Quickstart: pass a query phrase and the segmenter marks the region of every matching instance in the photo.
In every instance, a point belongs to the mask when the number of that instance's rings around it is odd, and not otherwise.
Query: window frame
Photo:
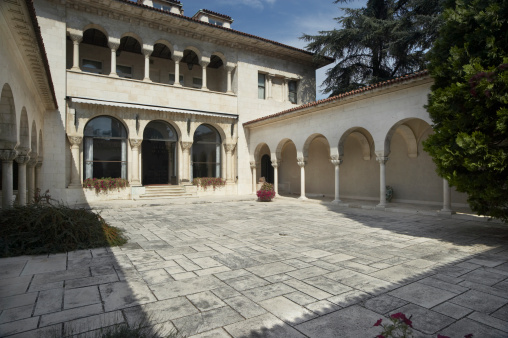
[[[288,83],[288,101],[294,104],[297,104],[298,98],[297,94],[298,90],[298,81],[294,80],[289,80]],[[294,91],[291,91],[291,83],[294,83]],[[292,100],[291,99],[291,94],[294,94],[294,101]]]
[[[124,78],[132,79],[133,77],[133,68],[134,67],[125,65],[119,64],[117,64],[116,67],[116,72],[119,77]],[[127,74],[119,70],[118,66],[119,67],[123,67],[130,68],[131,71],[130,76],[122,76],[123,74]]]
[[[168,79],[169,83],[170,84],[174,85],[175,83],[175,73],[169,73]],[[180,81],[180,85],[184,87],[185,79],[183,74],[179,74]],[[173,78],[173,80],[171,80],[171,75]]]
[[[266,74],[264,73],[258,73],[258,99],[266,100]],[[259,79],[260,81],[260,76],[263,76],[263,83],[261,86]],[[260,91],[261,87],[263,90],[263,97],[260,97]]]
[[[86,58],[82,58],[81,61],[81,70],[88,73],[97,74],[103,74],[104,69],[103,64],[103,62],[99,60]],[[85,65],[85,61],[91,62],[95,62],[100,63],[101,67],[100,70],[96,71],[91,70],[91,69],[84,66]]]
[[[193,77],[192,87],[197,89],[201,89],[203,86],[203,82],[202,78],[198,77]],[[200,80],[200,83],[199,84],[195,83],[196,81],[194,80]]]

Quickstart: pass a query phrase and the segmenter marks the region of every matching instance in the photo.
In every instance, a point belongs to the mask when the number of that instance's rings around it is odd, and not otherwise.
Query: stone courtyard
[[[277,199],[272,204],[251,201],[175,204],[105,209],[101,214],[111,224],[125,229],[130,241],[122,248],[86,250],[56,255],[0,259],[0,337],[57,337],[67,332],[90,338],[102,328],[116,324],[152,323],[154,332],[164,333],[176,329],[185,337],[374,337],[382,331],[373,325],[377,320],[399,311],[412,316],[415,337],[435,337],[439,334],[457,338],[472,333],[477,338],[508,337],[508,228],[503,224],[463,218],[439,218],[435,216],[390,213],[381,211],[343,208],[330,204],[304,203],[287,199]]]

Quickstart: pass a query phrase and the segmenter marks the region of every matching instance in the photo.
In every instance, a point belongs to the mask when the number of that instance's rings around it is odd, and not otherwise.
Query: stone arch
[[[278,144],[276,148],[276,152],[277,160],[281,160],[282,158],[282,152],[284,148],[288,143],[292,143],[295,144],[294,141],[288,138],[283,138]]]
[[[107,38],[109,38],[109,35],[106,29],[102,26],[94,23],[91,23],[84,26],[82,31],[84,32],[90,29],[95,29],[103,33],[106,37]]]
[[[222,141],[223,145],[227,138],[227,134],[225,130],[223,129],[221,125],[213,122],[201,122],[203,123],[198,123],[192,131],[191,129],[191,134],[189,135],[194,135],[195,132],[199,126],[205,124],[205,125],[209,125],[215,128],[218,132],[221,138],[221,143]]]
[[[143,135],[145,129],[150,122],[157,121],[162,121],[169,124],[175,130],[177,134],[177,137],[179,141],[182,140],[182,134],[180,129],[178,125],[173,121],[172,120],[160,117],[154,119],[145,121],[145,123],[144,123],[140,126],[139,135]]]
[[[216,57],[220,58],[221,61],[223,66],[227,64],[227,60],[224,54],[220,52],[216,51],[217,52],[213,52],[210,57],[212,60],[212,57],[216,56]],[[219,68],[218,66],[217,68]]]
[[[371,151],[374,147],[374,142],[371,134],[365,129],[361,127],[353,127],[344,132],[339,141],[338,148],[339,156],[341,159],[344,155],[344,144],[349,135],[358,140],[361,146],[362,150],[362,155],[364,160],[371,160]]]
[[[311,135],[306,139],[306,140],[303,147],[303,154],[304,158],[308,158],[308,151],[311,143],[315,140],[320,142],[324,144],[328,148],[328,152],[330,152],[330,146],[328,141],[326,137],[323,135],[319,133],[315,133]]]
[[[37,143],[37,129],[35,120],[33,120],[30,134],[31,134],[30,141],[31,150],[33,153],[37,153],[37,148],[38,150]]]
[[[141,37],[137,34],[133,32],[127,32],[123,34],[122,34],[120,38],[121,39],[126,37],[130,37],[133,38],[138,41],[141,46],[143,46],[143,41]]]
[[[13,94],[11,88],[9,84],[5,83],[2,88],[0,99],[0,149],[14,149],[18,143],[17,132],[17,124],[16,113]]]
[[[417,136],[413,130],[409,125],[413,121],[423,122],[426,125],[430,127],[427,122],[419,118],[408,118],[401,120],[394,124],[387,133],[385,138],[384,147],[384,153],[386,157],[390,152],[391,141],[395,132],[402,136],[406,143],[408,153],[408,157],[412,158],[416,158],[418,155],[418,143]]]
[[[196,47],[192,46],[188,46],[184,49],[184,53],[187,50],[193,51],[197,56],[199,61],[201,61],[202,57],[202,52]]]
[[[84,136],[84,129],[89,122],[93,119],[98,117],[103,116],[111,117],[121,122],[127,132],[127,137],[128,139],[131,135],[137,135],[134,130],[134,133],[131,133],[131,131],[129,127],[129,125],[119,114],[113,113],[107,113],[99,112],[95,114],[92,114],[94,115],[88,117],[82,124],[80,120],[80,129],[79,133]]]
[[[25,107],[23,107],[21,111],[20,119],[19,138],[20,149],[27,150],[27,152],[30,148],[30,138],[29,125],[27,112]]]
[[[261,151],[264,146],[268,147],[269,151],[270,149],[270,148],[267,143],[263,142],[260,142],[256,147],[254,153],[254,160],[256,163],[260,161],[260,157]]]
[[[173,55],[174,55],[174,48],[172,44],[168,41],[164,39],[160,39],[154,42],[156,43],[153,44],[154,48],[154,53],[155,51],[155,47],[157,44],[162,45],[163,45],[168,48],[171,54],[170,60]],[[153,55],[153,52],[152,53]]]
[[[298,165],[298,149],[296,143],[292,140],[288,138],[284,138],[279,142],[275,152],[278,160],[280,163],[278,170],[278,183],[279,193],[285,193],[290,194],[299,192],[301,184],[301,171]]]

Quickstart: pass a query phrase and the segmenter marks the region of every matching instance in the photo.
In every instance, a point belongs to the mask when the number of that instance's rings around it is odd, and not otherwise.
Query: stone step
[[[144,194],[139,196],[139,198],[145,199],[146,198],[162,198],[166,197],[170,198],[189,197],[193,197],[194,195],[190,193],[153,193],[151,194]]]
[[[193,198],[197,198],[199,197],[191,194],[184,194],[186,195],[171,196],[165,195],[158,196],[150,195],[151,196],[144,195],[140,195],[138,199],[147,200],[151,200],[170,199],[183,199],[181,198],[188,199]]]

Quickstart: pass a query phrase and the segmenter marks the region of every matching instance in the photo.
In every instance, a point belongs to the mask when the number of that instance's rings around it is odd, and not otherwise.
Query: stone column
[[[209,62],[205,61],[201,61],[200,64],[202,68],[202,85],[201,90],[203,90],[208,91],[209,89],[207,87],[207,67],[209,64]]]
[[[71,181],[68,187],[71,188],[81,188],[80,169],[81,168],[80,161],[80,145],[82,141],[82,137],[76,136],[68,136],[69,141],[71,144],[71,154],[72,158],[71,175]]]
[[[139,150],[143,140],[141,139],[129,139],[132,149],[132,177],[131,186],[141,186],[139,171]]]
[[[18,154],[18,155],[15,159],[18,164],[18,205],[22,206],[26,205],[27,199],[27,189],[26,170],[26,166],[30,158],[25,151],[25,153]]]
[[[301,196],[298,198],[301,200],[306,200],[307,198],[305,195],[305,168],[306,162],[304,158],[297,158],[297,163],[299,167],[300,165],[301,171]]]
[[[271,162],[272,166],[274,169],[274,189],[276,196],[279,196],[278,189],[278,166],[279,166],[281,161],[277,160],[272,160]]]
[[[233,166],[233,151],[236,145],[237,144],[231,143],[226,143],[225,145],[226,157],[227,165],[226,172],[226,177],[227,183],[234,183]]]
[[[148,82],[152,82],[150,78],[150,55],[152,54],[153,50],[151,50],[143,48],[142,51],[143,54],[145,58],[145,66],[144,68],[145,72],[143,81]]]
[[[267,88],[267,99],[272,99],[272,79],[274,76],[274,74],[267,74],[267,83],[268,81]]]
[[[108,44],[111,50],[111,70],[109,76],[114,77],[118,77],[118,75],[116,71],[116,53],[120,45],[120,41],[116,42],[109,41]]]
[[[30,159],[27,165],[27,177],[28,199],[28,203],[33,203],[34,199],[35,191],[35,167],[37,163],[37,153],[31,153],[30,155]]]
[[[380,203],[375,207],[377,208],[384,209],[386,206],[386,170],[385,165],[388,160],[388,157],[382,156],[378,156],[377,159],[380,165]]]
[[[183,167],[182,182],[190,182],[190,150],[192,146],[193,142],[187,142],[181,141],[181,145],[183,154],[183,160],[182,158],[183,163]]]
[[[257,189],[256,185],[257,181],[256,167],[257,168],[256,162],[252,161],[251,163],[250,161],[250,165],[252,172],[252,193],[256,195]]]
[[[182,87],[180,86],[182,86],[179,81],[180,73],[180,62],[182,58],[182,56],[179,56],[173,55],[172,58],[174,60],[175,64],[175,81],[174,86]]]
[[[80,64],[79,59],[79,47],[80,43],[82,40],[83,36],[79,34],[73,33],[69,35],[73,43],[73,65],[71,69],[71,70],[76,71],[81,71],[79,64]]]
[[[227,74],[227,89],[226,93],[233,94],[234,94],[232,90],[232,71],[234,70],[235,66],[226,66]]]
[[[332,202],[337,204],[342,203],[339,196],[340,196],[339,189],[339,176],[340,178],[339,172],[339,168],[342,161],[338,156],[333,156],[331,160],[331,162],[335,167],[335,198]]]
[[[13,149],[11,150],[0,150],[0,158],[2,161],[2,208],[5,209],[12,207],[13,189],[13,161],[17,156],[17,151]]]
[[[35,190],[39,189],[40,190],[42,186],[41,168],[43,163],[42,161],[42,157],[40,157],[37,159],[37,163],[35,167]]]
[[[443,178],[443,207],[440,211],[439,213],[442,214],[450,215],[456,213],[452,210],[451,205],[451,188],[447,180]]]

